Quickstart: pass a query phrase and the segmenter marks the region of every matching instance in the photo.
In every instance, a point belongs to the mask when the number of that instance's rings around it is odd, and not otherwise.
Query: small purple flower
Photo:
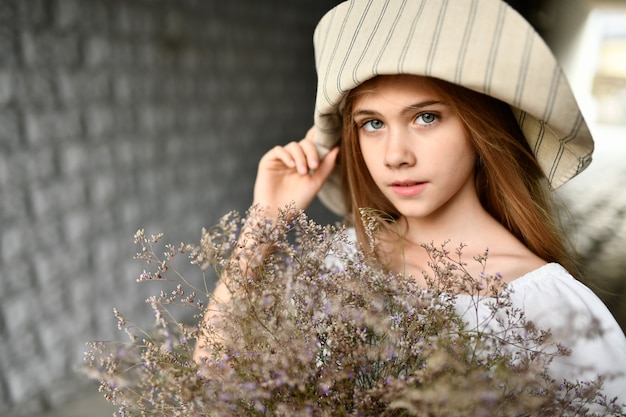
[[[244,382],[241,386],[241,388],[245,391],[253,391],[257,389],[257,384],[253,382]]]
[[[324,384],[320,384],[319,388],[321,393],[321,394],[326,395],[330,391],[330,387],[328,385]]]

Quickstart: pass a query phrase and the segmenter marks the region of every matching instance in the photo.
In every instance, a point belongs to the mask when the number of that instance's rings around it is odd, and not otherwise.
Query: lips
[[[404,181],[397,181],[390,184],[390,187],[395,194],[402,197],[413,197],[417,195],[422,192],[425,188],[427,184],[426,182],[422,182],[406,180]]]

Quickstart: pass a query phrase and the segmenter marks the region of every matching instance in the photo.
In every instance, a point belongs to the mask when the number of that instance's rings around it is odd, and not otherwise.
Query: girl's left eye
[[[433,123],[438,119],[437,115],[430,113],[425,112],[418,115],[416,119],[416,123],[422,125],[428,125]]]

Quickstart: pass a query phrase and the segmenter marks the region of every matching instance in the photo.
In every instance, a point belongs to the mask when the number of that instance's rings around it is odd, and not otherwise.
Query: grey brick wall
[[[256,163],[265,149],[300,137],[312,121],[314,75],[311,36],[315,22],[336,0],[0,0],[0,416],[33,416],[64,401],[87,382],[73,370],[81,362],[86,340],[120,338],[111,313],[115,305],[138,322],[152,320],[143,300],[152,290],[133,282],[142,265],[133,260],[132,234],[139,228],[165,233],[169,241],[196,241],[201,227],[209,225],[230,209],[245,210],[249,204]],[[605,188],[603,212],[584,204],[578,191],[569,191],[576,215],[575,238],[589,263],[594,280],[613,284],[607,299],[624,324],[623,238],[624,210]],[[320,221],[332,220],[318,203],[310,211]]]
[[[147,289],[133,282],[142,265],[133,260],[132,234],[139,228],[165,233],[169,241],[197,241],[201,227],[210,225],[230,209],[245,210],[249,204],[256,164],[261,154],[272,145],[300,138],[312,121],[312,107],[315,88],[311,39],[314,24],[336,0],[0,0],[0,415],[31,416],[66,399],[85,382],[73,369],[81,362],[86,340],[118,338],[111,307],[117,306],[134,319],[151,320],[144,302]],[[330,219],[319,204],[312,208],[312,216],[321,220]]]

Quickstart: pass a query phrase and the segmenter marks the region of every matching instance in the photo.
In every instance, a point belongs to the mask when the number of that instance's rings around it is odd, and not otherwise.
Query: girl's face
[[[474,180],[475,154],[463,126],[454,110],[432,87],[428,79],[407,75],[379,76],[366,85],[365,92],[356,98],[353,114],[363,159],[377,187],[405,218],[435,219],[454,210],[461,210],[470,201],[477,201]]]

